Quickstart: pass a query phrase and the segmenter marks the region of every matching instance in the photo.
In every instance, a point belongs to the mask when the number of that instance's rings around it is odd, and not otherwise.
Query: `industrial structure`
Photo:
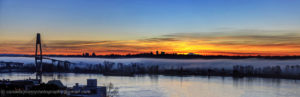
[[[49,83],[43,83],[42,81],[43,65],[43,59],[45,59],[52,60],[52,64],[53,63],[57,61],[59,65],[64,63],[64,67],[68,68],[69,64],[71,64],[71,62],[58,60],[46,57],[43,57],[42,50],[42,46],[41,37],[40,33],[37,33],[36,40],[35,58],[36,72],[36,79],[31,79],[31,78],[23,80],[12,80],[6,79],[0,80],[0,97],[53,97],[106,97],[106,87],[104,86],[97,86],[97,80],[95,79],[87,79],[87,85],[85,86],[79,86],[78,82],[74,87],[69,88],[63,85],[61,81],[59,80],[51,80],[47,82]],[[4,66],[8,68],[11,68],[12,66],[17,67],[22,65],[24,65],[20,63],[6,62],[0,62],[0,66]],[[48,93],[46,93],[48,89]],[[35,92],[38,91],[40,92]],[[54,92],[57,91],[59,92]],[[32,93],[34,94],[29,94]],[[43,94],[38,94],[41,93]],[[50,94],[53,93],[55,94]]]
[[[37,33],[36,42],[35,58],[36,70],[36,79],[41,81],[42,79],[42,60],[43,58],[42,53],[41,38],[40,33]]]

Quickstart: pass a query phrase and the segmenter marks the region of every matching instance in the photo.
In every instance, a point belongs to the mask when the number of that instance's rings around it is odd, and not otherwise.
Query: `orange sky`
[[[85,52],[95,52],[99,55],[114,54],[127,54],[146,53],[158,51],[163,51],[167,53],[195,53],[203,55],[237,55],[241,56],[254,55],[276,56],[295,55],[300,55],[300,0],[275,0],[271,2],[267,0],[235,0],[231,1],[223,0],[138,0],[58,0],[0,0],[0,54],[33,54],[34,50],[36,33],[41,33],[43,45],[43,54],[50,54],[80,55]]]
[[[167,53],[179,53],[183,54],[190,53],[195,53],[203,55],[237,55],[241,56],[252,55],[275,56],[296,55],[300,55],[300,35],[297,33],[270,33],[270,31],[266,31],[262,34],[251,34],[251,33],[240,35],[237,33],[220,33],[216,34],[190,33],[175,33],[167,35],[163,35],[158,37],[132,40],[101,40],[97,41],[77,40],[49,40],[43,39],[43,53],[46,54],[69,55],[73,55],[82,54],[83,52],[87,52],[91,53],[94,52],[98,55],[117,54],[130,54],[154,52],[157,50],[159,51],[163,51]],[[0,53],[5,54],[34,54],[34,48],[35,42],[33,38],[31,41],[5,41],[0,43]]]

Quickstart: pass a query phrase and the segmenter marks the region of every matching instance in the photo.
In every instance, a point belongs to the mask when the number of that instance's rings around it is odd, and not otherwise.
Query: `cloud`
[[[296,31],[283,31],[251,30],[241,30],[218,32],[200,32],[180,33],[176,33],[149,38],[144,39],[130,40],[116,40],[94,41],[67,40],[47,40],[43,41],[43,48],[46,53],[51,54],[55,54],[57,53],[62,54],[66,53],[71,54],[80,54],[84,52],[95,52],[103,54],[108,54],[115,53],[120,54],[137,53],[141,53],[159,50],[172,53],[175,52],[185,53],[192,52],[207,52],[213,54],[238,55],[266,54],[275,54],[282,53],[295,54],[300,54],[300,34]],[[0,43],[0,53],[34,53],[35,46],[32,40],[30,43],[22,41],[7,41]]]
[[[46,47],[43,49],[47,49],[45,51],[51,52],[58,51],[66,51],[71,52],[69,51],[74,51],[78,53],[85,52],[91,52],[107,53],[105,54],[112,53],[121,53],[125,54],[130,53],[135,53],[148,52],[158,48],[160,48],[160,46],[156,45],[150,45],[152,44],[146,45],[145,45],[139,40],[127,40],[125,41],[50,41],[46,42]]]
[[[163,35],[164,37],[173,39],[178,40],[178,39],[191,40],[196,40],[201,41],[202,44],[204,42],[208,44],[223,45],[257,45],[264,46],[262,45],[268,46],[275,45],[279,46],[280,45],[284,46],[289,45],[299,45],[300,39],[300,32],[294,31],[274,30],[276,31],[260,30],[235,30],[237,31],[225,32],[203,32],[183,33],[175,33],[167,35]]]
[[[102,52],[117,52],[117,53],[121,52],[128,53],[133,53],[137,51],[131,50],[106,50]]]
[[[165,41],[174,42],[179,41],[179,39],[175,38],[168,38],[163,37],[159,38],[153,38],[141,39],[138,41],[145,42],[167,42]]]
[[[268,53],[258,53],[244,52],[233,52],[219,51],[207,51],[210,53],[216,54],[229,55],[257,55],[270,54]]]

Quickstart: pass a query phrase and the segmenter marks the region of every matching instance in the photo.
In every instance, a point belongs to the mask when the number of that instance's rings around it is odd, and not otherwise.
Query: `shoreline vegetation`
[[[46,73],[83,73],[102,74],[105,76],[125,76],[148,75],[155,75],[178,76],[230,76],[235,78],[250,77],[276,78],[293,79],[300,80],[300,65],[273,66],[256,67],[249,65],[234,65],[231,69],[225,68],[185,68],[182,66],[173,67],[168,68],[164,68],[158,65],[147,65],[140,63],[132,63],[128,64],[118,63],[108,61],[104,61],[103,63],[94,64],[90,64],[83,67],[73,67],[69,64],[65,63],[63,64],[43,63],[43,72]],[[0,73],[23,72],[29,72],[33,73],[36,69],[34,64],[26,64],[9,62],[3,66],[0,67]],[[6,62],[2,61],[2,65]],[[16,65],[21,64],[23,65]]]
[[[224,77],[241,78],[263,78],[280,79],[285,79],[296,80],[300,80],[300,76],[283,76],[285,75],[279,76],[269,76],[271,75],[257,76],[258,75],[254,76],[255,75],[251,76],[241,76],[225,75],[203,75],[187,74],[183,75],[169,74],[127,74],[111,73],[98,73],[82,72],[44,72],[45,74],[60,73],[66,73],[83,74],[99,74],[105,76],[110,76],[123,77],[127,77],[144,76],[154,76],[158,75],[167,76],[186,77],[193,77],[191,76],[195,77],[199,76],[200,77]],[[28,71],[13,71],[9,72],[0,72],[1,73],[3,74],[8,73],[34,73],[36,72]]]
[[[184,55],[186,54],[175,54],[177,53],[171,54],[160,54],[146,53],[142,53],[140,54],[134,54],[120,55],[116,54],[104,55],[94,55],[96,54],[88,55],[51,55],[44,55],[42,56],[49,57],[70,57],[87,58],[113,58],[111,59],[120,58],[152,58],[169,59],[247,59],[251,58],[264,59],[274,59],[278,60],[295,59],[300,59],[300,56],[292,55],[288,56],[262,56],[258,55],[248,56],[236,56],[218,55],[204,55],[190,54]],[[34,57],[34,55],[15,54],[14,54],[0,54],[0,57]]]

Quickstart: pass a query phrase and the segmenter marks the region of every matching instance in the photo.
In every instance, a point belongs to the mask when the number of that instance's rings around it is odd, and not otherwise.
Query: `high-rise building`
[[[85,53],[85,56],[89,56],[89,53]]]
[[[96,56],[95,52],[93,52],[92,55],[94,58]]]

